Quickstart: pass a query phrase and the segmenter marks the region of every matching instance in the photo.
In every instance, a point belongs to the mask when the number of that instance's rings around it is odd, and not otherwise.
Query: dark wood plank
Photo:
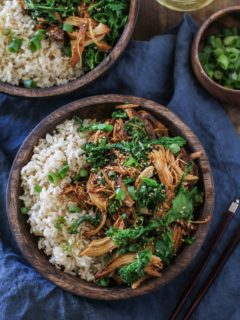
[[[128,96],[112,95],[91,97],[73,102],[55,111],[46,118],[39,124],[25,141],[18,153],[12,167],[9,180],[7,196],[8,217],[12,232],[21,251],[29,263],[33,266],[45,277],[59,286],[75,294],[87,297],[104,300],[115,300],[137,296],[147,293],[169,282],[185,269],[191,262],[201,247],[209,229],[209,223],[199,225],[195,235],[196,239],[192,245],[184,248],[170,266],[163,271],[161,277],[149,280],[136,290],[129,288],[101,288],[94,284],[86,282],[77,277],[72,276],[56,268],[50,264],[47,257],[42,251],[38,250],[37,241],[37,237],[30,234],[28,225],[25,217],[20,213],[21,203],[19,197],[22,193],[20,183],[21,168],[27,164],[32,156],[33,148],[42,137],[48,132],[52,132],[54,128],[65,120],[70,118],[75,114],[79,115],[83,118],[91,118],[92,114],[100,120],[111,114],[115,106],[126,102],[130,103],[137,104],[147,111],[151,113],[161,121],[175,134],[180,135],[188,141],[187,150],[190,152],[202,151],[202,157],[197,161],[200,179],[204,192],[204,205],[196,213],[198,218],[202,220],[206,219],[211,213],[213,209],[214,195],[214,190],[210,166],[206,155],[199,141],[192,131],[174,114],[166,108],[146,99]]]
[[[140,0],[140,8],[139,17],[134,34],[134,38],[140,40],[145,40],[166,31],[170,28],[174,26],[182,19],[183,13],[178,12],[170,10],[165,8],[161,5],[155,0]],[[212,4],[200,10],[191,13],[197,22],[201,23],[207,19],[210,15],[218,10],[225,8],[229,6],[239,5],[239,0],[215,0]],[[223,106],[228,115],[230,119],[234,125],[238,133],[240,134],[240,117],[239,108],[235,105],[231,104],[224,104]]]
[[[166,8],[161,5],[155,0],[140,0],[140,10],[138,22],[135,29],[134,38],[141,40],[145,40],[153,36],[161,33],[176,25],[181,19],[183,15],[183,13],[170,10]],[[226,8],[228,6],[239,5],[239,0],[215,0],[212,4],[200,10],[191,13],[196,20],[200,23],[202,22],[213,13],[220,9]]]

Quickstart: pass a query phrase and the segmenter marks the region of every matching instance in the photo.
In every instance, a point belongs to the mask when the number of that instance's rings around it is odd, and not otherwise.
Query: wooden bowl
[[[240,6],[233,6],[219,11],[210,16],[203,24],[196,35],[193,42],[191,55],[192,65],[195,74],[198,80],[206,90],[210,92],[214,96],[220,100],[230,103],[240,104],[240,90],[236,90],[227,88],[222,86],[214,81],[207,75],[202,66],[199,57],[199,52],[203,47],[206,37],[212,34],[218,33],[222,28],[238,26],[236,27],[240,28]]]
[[[32,155],[34,146],[38,143],[39,139],[44,137],[48,132],[52,132],[55,127],[67,119],[71,119],[76,114],[83,118],[91,118],[95,117],[100,120],[110,115],[116,104],[129,103],[139,104],[144,110],[148,111],[164,123],[170,130],[172,134],[180,135],[188,141],[187,148],[188,152],[202,151],[202,155],[201,159],[197,161],[200,177],[200,183],[205,195],[204,203],[197,213],[197,219],[203,219],[210,215],[213,209],[214,195],[214,190],[210,167],[205,151],[197,138],[191,130],[174,114],[166,108],[154,102],[145,99],[130,96],[114,95],[103,95],[82,99],[71,103],[59,109],[52,113],[39,123],[39,124],[28,136],[17,154],[12,167],[9,179],[7,195],[7,205],[8,217],[11,229],[17,243],[22,253],[28,262],[34,267],[46,278],[62,288],[68,290],[74,294],[91,298],[103,300],[114,300],[133,297],[145,294],[168,283],[185,269],[191,262],[201,247],[208,231],[209,227],[209,223],[205,224],[200,224],[196,232],[196,241],[190,246],[185,246],[169,267],[162,272],[162,276],[158,278],[150,279],[142,284],[140,288],[134,290],[130,288],[119,287],[109,288],[101,288],[94,284],[86,282],[77,277],[67,274],[51,265],[43,251],[38,250],[37,243],[37,237],[31,234],[29,225],[26,221],[26,217],[20,213],[21,203],[19,197],[22,193],[20,185],[20,178],[21,168],[28,163]]]
[[[31,98],[45,98],[61,96],[69,94],[73,92],[81,89],[91,84],[106,73],[113,65],[124,51],[126,48],[130,40],[135,27],[138,15],[139,4],[139,0],[130,0],[130,4],[129,15],[128,21],[120,38],[115,46],[108,56],[95,68],[81,77],[62,85],[50,87],[50,88],[29,89],[1,82],[0,83],[0,92],[5,93],[11,95],[19,96]]]

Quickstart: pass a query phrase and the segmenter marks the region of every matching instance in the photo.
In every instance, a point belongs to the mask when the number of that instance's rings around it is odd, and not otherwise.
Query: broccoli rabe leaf
[[[187,191],[185,188],[181,188],[172,203],[172,208],[168,211],[163,220],[164,221],[164,225],[168,225],[179,220],[183,220],[188,221],[193,220],[193,211],[195,207],[203,202],[202,194],[198,191],[197,187],[194,187],[191,191]]]
[[[150,221],[147,226],[139,225],[141,226],[127,228],[125,229],[118,229],[114,227],[110,227],[110,228],[106,233],[107,236],[111,237],[118,247],[122,246],[126,246],[130,241],[139,239],[141,237],[148,235],[162,226],[162,221],[159,217]]]
[[[152,253],[149,249],[148,249],[138,253],[136,258],[133,262],[129,264],[124,266],[118,270],[118,273],[124,283],[130,285],[132,284],[141,278],[145,275],[144,269],[150,261]]]
[[[102,215],[98,212],[96,215],[96,217],[93,217],[89,215],[85,215],[75,220],[68,228],[68,233],[71,234],[75,234],[79,233],[79,228],[80,224],[84,222],[88,222],[96,228],[100,221],[100,216]]]
[[[142,141],[142,140],[147,138],[148,136],[145,125],[142,120],[138,117],[133,117],[125,122],[124,127],[124,128],[128,135],[132,137],[135,141]]]
[[[189,245],[193,244],[193,243],[195,240],[196,239],[195,236],[189,236],[181,240],[183,241],[183,242]]]
[[[157,218],[150,220],[147,226],[141,225],[136,227],[132,227],[124,229],[119,229],[112,227],[106,232],[107,236],[111,237],[118,247],[126,246],[128,243],[150,235],[167,227],[178,220],[183,220],[188,221],[193,220],[193,211],[194,207],[202,203],[202,198],[201,194],[196,187],[189,191],[185,190],[187,189],[182,188],[172,203],[172,206],[163,218]]]
[[[128,117],[127,113],[123,110],[117,110],[113,112],[111,116],[112,118],[116,119],[120,118],[125,119],[129,118]]]
[[[139,161],[143,161],[148,160],[148,154],[151,150],[154,145],[162,145],[166,148],[169,148],[173,143],[177,144],[181,147],[187,142],[183,138],[179,137],[173,137],[175,138],[167,137],[162,137],[156,140],[151,140],[139,141],[142,139],[136,140],[138,141],[133,140],[129,142],[125,141],[117,143],[107,143],[106,139],[101,139],[98,143],[94,143],[90,142],[85,144],[83,148],[85,152],[88,164],[89,164],[94,168],[100,168],[105,166],[114,160],[113,158],[109,157],[111,149],[115,149],[119,150],[124,153],[130,154],[134,157]]]
[[[165,192],[164,185],[162,184],[158,184],[157,182],[157,186],[152,186],[143,181],[138,191],[138,205],[142,208],[146,208],[150,210],[151,210],[153,214],[158,208],[159,203],[165,200]]]
[[[155,247],[156,255],[160,257],[163,262],[167,265],[169,265],[174,254],[173,248],[174,250],[173,234],[173,230],[170,230],[165,233],[162,234],[162,239],[160,240],[156,240],[155,243]]]
[[[102,287],[108,287],[110,283],[110,279],[108,278],[103,278],[101,279],[97,281],[96,280],[96,284]]]
[[[121,34],[124,27],[128,19],[129,1],[125,0],[96,0],[89,6],[88,11],[90,15],[94,20],[108,25],[112,32],[106,37],[107,43],[114,44],[118,39]]]

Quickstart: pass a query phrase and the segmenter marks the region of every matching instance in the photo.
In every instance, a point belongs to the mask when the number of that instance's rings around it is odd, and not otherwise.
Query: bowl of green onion
[[[220,100],[238,104],[240,103],[240,6],[234,6],[219,11],[215,13],[206,20],[200,28],[193,41],[191,58],[194,72],[197,78],[204,88]]]

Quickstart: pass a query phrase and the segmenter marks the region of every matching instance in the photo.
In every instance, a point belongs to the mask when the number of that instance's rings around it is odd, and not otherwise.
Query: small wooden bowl
[[[210,215],[213,209],[214,197],[214,190],[210,167],[205,151],[197,138],[191,130],[174,114],[166,108],[154,102],[145,99],[130,96],[114,95],[103,95],[82,99],[69,104],[59,109],[52,113],[39,123],[26,139],[16,156],[10,173],[7,194],[7,205],[8,217],[11,229],[17,243],[22,253],[28,262],[34,267],[46,278],[62,288],[68,290],[74,294],[91,298],[103,300],[115,300],[133,297],[145,294],[169,282],[184,270],[191,262],[201,247],[208,231],[210,223],[200,224],[196,232],[196,241],[190,246],[184,247],[171,265],[162,272],[162,276],[158,278],[150,279],[142,284],[140,288],[134,290],[130,288],[119,287],[109,288],[101,288],[94,284],[84,281],[77,277],[65,273],[61,270],[57,269],[48,261],[48,257],[43,252],[38,249],[37,242],[38,238],[30,233],[30,228],[25,216],[20,213],[21,203],[19,197],[22,193],[20,177],[22,167],[28,163],[32,156],[34,146],[38,143],[39,139],[45,137],[46,133],[52,132],[57,125],[72,117],[77,114],[82,118],[91,118],[95,117],[99,120],[105,118],[111,114],[116,104],[122,104],[126,102],[140,105],[141,108],[151,113],[166,125],[174,135],[180,135],[185,138],[188,142],[186,149],[190,152],[202,151],[202,157],[197,162],[200,178],[201,187],[204,192],[205,198],[204,203],[196,214],[197,219],[203,219]]]
[[[31,98],[43,98],[56,97],[66,95],[83,88],[91,84],[106,73],[113,65],[119,58],[126,48],[130,40],[135,27],[138,15],[139,4],[139,0],[130,0],[129,16],[128,21],[121,36],[119,40],[113,49],[107,57],[95,68],[91,71],[80,77],[63,85],[55,86],[49,88],[29,89],[1,82],[0,83],[0,92],[5,93],[10,95],[26,97]]]
[[[194,72],[198,80],[206,90],[210,92],[214,96],[220,100],[230,103],[240,104],[240,90],[236,90],[227,88],[220,85],[214,81],[207,75],[202,66],[199,57],[199,52],[203,47],[206,37],[212,34],[216,34],[223,28],[236,26],[240,29],[240,6],[233,6],[219,11],[210,16],[203,24],[200,28],[194,39],[192,47],[191,57],[192,65]]]

